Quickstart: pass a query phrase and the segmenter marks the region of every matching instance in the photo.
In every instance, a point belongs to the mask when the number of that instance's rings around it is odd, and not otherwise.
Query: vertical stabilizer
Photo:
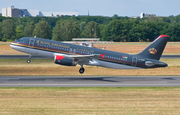
[[[139,56],[147,58],[159,60],[165,47],[170,36],[166,35],[162,35],[160,36],[151,43],[148,47],[144,49],[141,53],[137,54]]]

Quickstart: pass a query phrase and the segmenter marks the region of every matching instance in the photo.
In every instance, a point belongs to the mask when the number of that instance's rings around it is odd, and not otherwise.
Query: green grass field
[[[180,87],[150,87],[120,88],[25,88],[21,87],[15,88],[4,88],[0,87],[0,114],[4,115],[59,115],[63,114],[68,115],[76,115],[93,114],[108,115],[112,114],[119,115],[145,115],[149,114],[158,115],[178,115],[180,112]],[[80,75],[78,71],[81,66],[73,67],[67,67],[54,64],[53,59],[33,59],[31,64],[26,63],[27,59],[0,59],[0,76],[17,75],[57,75],[55,76],[64,75]],[[152,69],[132,70],[120,70],[104,68],[99,67],[85,66],[86,72],[82,75],[99,75],[104,76],[108,75],[112,76],[127,75],[180,75],[180,59],[161,59],[161,61],[168,63],[169,67],[163,68]],[[115,51],[127,53],[137,53],[149,45],[149,43],[115,43],[110,50]],[[20,53],[10,48],[9,43],[0,43],[0,55],[25,55],[22,53]],[[180,53],[179,49],[180,43],[168,43],[164,54],[178,55]]]
[[[180,88],[168,87],[155,87],[153,88],[0,88],[0,114],[16,115],[51,115],[64,114],[69,115],[94,114],[107,115],[111,114],[120,115],[126,115],[133,114],[137,115],[154,114],[152,115],[159,114],[163,115],[176,114],[180,114]]]
[[[94,47],[102,49],[102,48],[108,50],[119,52],[126,53],[136,54],[139,53],[151,43],[152,42],[114,42],[111,44],[106,44],[108,43],[100,44],[94,44]],[[20,52],[19,52],[15,50],[10,47],[10,42],[0,42],[0,55],[27,55],[27,54]],[[168,42],[163,53],[163,55],[180,55],[180,42]]]
[[[101,67],[89,66],[84,66],[85,68],[86,69],[84,74],[79,74],[79,70],[80,66],[79,65],[75,67],[63,66],[55,64],[54,63],[53,59],[32,59],[32,61],[29,65],[26,61],[28,60],[24,59],[0,59],[0,73],[1,77],[3,75],[11,76],[9,75],[26,75],[24,76],[31,75],[47,75],[64,76],[69,75],[73,76],[80,75],[89,75],[104,76],[108,76],[131,75],[175,75],[180,75],[180,59],[162,59],[160,60],[168,64],[169,66],[164,68],[146,69],[129,70],[113,69],[105,68]]]

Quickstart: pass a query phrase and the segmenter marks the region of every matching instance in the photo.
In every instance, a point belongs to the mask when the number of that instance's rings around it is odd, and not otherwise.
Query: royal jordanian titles
[[[156,39],[146,48],[143,51],[136,55],[127,54],[123,53],[105,50],[100,49],[91,47],[88,47],[71,44],[56,41],[44,39],[40,38],[26,37],[21,38],[14,42],[9,45],[15,50],[29,54],[29,60],[28,58],[27,63],[31,63],[31,56],[42,56],[47,57],[54,58],[54,63],[66,66],[76,66],[78,63],[81,67],[79,73],[83,74],[85,70],[83,66],[84,65],[99,66],[108,68],[119,69],[137,69],[152,68],[165,67],[169,66],[165,63],[160,61],[159,60],[170,36],[166,35],[161,35]],[[124,47],[127,48],[129,47]]]

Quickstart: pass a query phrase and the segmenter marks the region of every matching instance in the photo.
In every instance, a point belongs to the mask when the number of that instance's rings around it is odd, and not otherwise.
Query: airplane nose
[[[10,45],[11,49],[12,47],[12,42]]]
[[[13,43],[14,43],[13,41],[10,45],[10,47],[14,49],[14,47]]]

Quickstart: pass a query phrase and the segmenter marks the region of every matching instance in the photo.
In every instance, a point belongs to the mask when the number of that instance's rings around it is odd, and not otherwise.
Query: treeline
[[[153,41],[157,37],[162,34],[170,35],[170,41],[180,41],[180,15],[176,16],[162,17],[154,17],[144,18],[142,19],[138,18],[120,17],[115,15],[112,17],[90,16],[67,17],[34,17],[12,18],[8,18],[0,16],[0,41],[11,41],[16,40],[22,37],[32,37],[36,36],[36,37],[55,40],[60,41],[69,41],[73,38],[99,38],[102,40],[107,41],[124,42],[124,41],[128,42],[149,41]]]

